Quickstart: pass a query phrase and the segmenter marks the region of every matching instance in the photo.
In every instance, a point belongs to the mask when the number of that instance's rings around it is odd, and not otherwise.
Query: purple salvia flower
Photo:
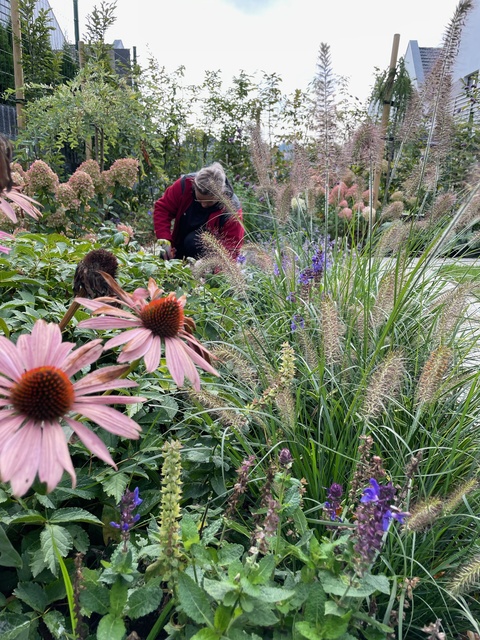
[[[291,292],[286,296],[286,300],[290,302],[296,302],[296,296],[295,292]]]
[[[326,501],[324,504],[324,510],[329,519],[333,521],[339,521],[340,519],[339,514],[341,510],[340,501],[343,494],[343,489],[341,484],[334,483],[330,486]]]
[[[129,533],[130,531],[140,518],[140,514],[133,514],[133,512],[143,501],[139,496],[139,490],[137,486],[133,492],[127,489],[121,499],[119,507],[120,509],[120,522],[110,522],[111,526],[118,529],[122,532],[122,537],[124,541],[124,549],[126,552],[126,544],[130,534]]]
[[[371,478],[369,487],[364,490],[358,507],[356,511],[357,526],[356,535],[355,551],[357,555],[358,566],[357,570],[360,575],[364,569],[373,559],[382,546],[385,531],[387,531],[392,518],[402,523],[409,514],[400,512],[394,505],[396,490],[391,482],[385,485],[379,485],[375,478]]]
[[[279,456],[279,463],[281,467],[288,468],[292,465],[293,461],[293,457],[289,449],[288,448],[284,448],[280,451]]]
[[[292,319],[291,324],[291,331],[296,331],[299,327],[303,329],[305,325],[305,322],[303,317],[297,314],[295,314]]]
[[[236,262],[239,264],[244,264],[246,261],[246,256],[241,254],[236,258]]]

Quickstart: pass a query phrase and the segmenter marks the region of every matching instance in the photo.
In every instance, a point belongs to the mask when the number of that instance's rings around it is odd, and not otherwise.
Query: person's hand
[[[163,239],[158,239],[156,245],[159,252],[160,257],[166,260],[172,259],[174,256],[174,250],[172,249],[170,241]]]

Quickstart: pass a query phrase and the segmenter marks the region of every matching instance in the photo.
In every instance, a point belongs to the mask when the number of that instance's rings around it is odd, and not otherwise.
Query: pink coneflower
[[[82,415],[110,432],[123,437],[137,439],[141,429],[131,418],[107,405],[116,403],[127,404],[142,402],[145,398],[107,395],[88,395],[114,389],[137,386],[135,382],[118,378],[127,370],[128,366],[108,366],[92,372],[74,382],[69,379],[80,370],[96,361],[103,350],[100,339],[92,341],[73,351],[74,343],[62,343],[61,332],[57,325],[37,320],[30,335],[21,334],[15,345],[0,335],[0,479],[10,483],[15,496],[22,496],[31,486],[37,474],[40,481],[46,483],[48,491],[52,491],[60,481],[64,470],[69,473],[75,487],[76,477],[61,422],[65,422],[91,452],[115,468],[115,464],[106,446],[96,434],[75,418]]]
[[[92,300],[76,297],[76,301],[97,314],[106,314],[102,317],[93,318],[79,322],[80,327],[99,329],[128,329],[105,343],[105,349],[125,344],[118,358],[118,362],[130,362],[143,357],[147,372],[152,372],[158,368],[160,362],[162,341],[165,345],[166,364],[176,384],[182,386],[186,375],[196,390],[200,391],[200,379],[194,364],[215,375],[219,373],[208,363],[209,353],[192,334],[195,324],[193,320],[184,316],[185,295],[178,297],[173,292],[165,296],[163,290],[159,289],[154,279],[149,279],[148,290],[138,289],[131,295],[125,292],[110,275],[102,272],[109,285],[118,297],[131,311],[122,310],[107,303],[118,302],[117,298],[105,297]]]
[[[14,239],[14,236],[8,233],[4,232],[0,230],[0,238],[3,238]],[[0,252],[3,253],[7,254],[9,253],[11,249],[2,245],[0,245]]]

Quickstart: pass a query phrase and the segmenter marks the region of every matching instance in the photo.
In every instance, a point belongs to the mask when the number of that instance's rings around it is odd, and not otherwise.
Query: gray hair
[[[194,180],[194,184],[201,193],[211,193],[220,195],[220,194],[224,193],[226,184],[226,176],[223,168],[220,163],[214,161],[214,163],[199,170],[196,174]]]

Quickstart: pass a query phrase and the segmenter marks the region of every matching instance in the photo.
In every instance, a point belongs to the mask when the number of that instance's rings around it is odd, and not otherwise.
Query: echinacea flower
[[[178,298],[174,293],[164,294],[153,278],[149,279],[148,290],[138,289],[131,295],[124,291],[111,276],[102,272],[102,275],[123,304],[132,311],[123,310],[108,303],[118,303],[118,298],[103,297],[92,300],[84,298],[76,298],[77,302],[89,309],[96,315],[101,314],[105,315],[81,321],[79,327],[98,329],[128,329],[107,341],[104,346],[105,350],[124,344],[117,362],[131,362],[140,358],[144,359],[147,372],[154,372],[159,366],[163,341],[165,348],[166,364],[176,384],[182,386],[186,376],[196,390],[200,391],[200,380],[195,364],[210,373],[218,376],[218,372],[208,363],[209,353],[192,334],[195,325],[193,319],[185,317],[183,309],[186,301],[185,294]]]
[[[14,239],[14,235],[13,237],[12,235],[0,230],[0,238],[3,238]],[[3,253],[7,254],[10,252],[10,248],[0,245],[0,252]]]
[[[118,378],[127,370],[128,366],[109,366],[98,369],[73,382],[70,378],[82,369],[96,361],[103,350],[101,340],[94,340],[73,351],[75,344],[62,341],[60,328],[39,319],[35,324],[30,335],[22,333],[15,344],[0,335],[0,477],[3,482],[10,482],[14,495],[21,496],[30,488],[37,474],[40,481],[46,483],[48,491],[52,491],[60,481],[64,470],[69,473],[75,487],[76,477],[62,423],[66,423],[72,429],[88,450],[115,468],[115,464],[105,444],[97,435],[77,419],[80,414],[113,434],[137,440],[141,429],[131,418],[107,405],[141,403],[145,398],[108,395],[90,395],[115,389],[137,386],[135,382]]]

